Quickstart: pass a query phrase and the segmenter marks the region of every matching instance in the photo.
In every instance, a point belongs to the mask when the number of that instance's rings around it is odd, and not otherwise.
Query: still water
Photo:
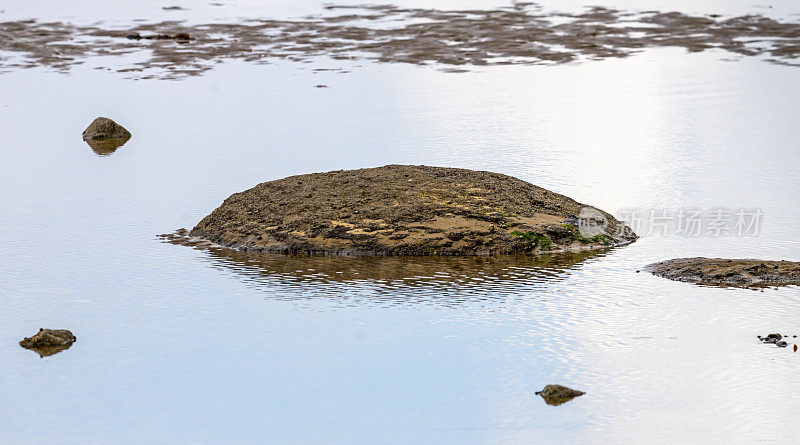
[[[487,67],[464,73],[444,73],[432,67],[337,61],[348,73],[313,70],[331,63],[255,65],[233,61],[184,81],[134,80],[85,65],[64,74],[41,69],[15,70],[0,76],[0,443],[795,443],[800,402],[800,353],[759,344],[755,335],[773,332],[799,334],[800,292],[796,287],[759,290],[699,287],[635,272],[647,263],[674,257],[710,256],[800,260],[800,170],[800,69],[713,51],[693,54],[670,48],[649,50],[629,58],[550,66]],[[391,163],[450,166],[504,172],[604,209],[757,208],[764,212],[758,237],[648,235],[628,247],[591,255],[485,258],[290,258],[193,249],[161,242],[156,235],[193,225],[231,194],[268,180],[309,172],[377,166]],[[98,115],[111,117],[131,131],[134,138],[111,155],[97,156],[80,138],[81,131]],[[44,359],[16,344],[40,327],[72,330],[79,340],[68,350]],[[273,12],[253,1],[219,7],[232,17],[255,13],[297,15],[319,11],[317,3],[284,3]],[[101,20],[100,14],[23,7],[4,4],[0,20],[24,17]],[[563,384],[588,393],[561,406],[549,406],[533,393],[549,383]],[[167,17],[155,2],[141,2],[153,8],[128,10],[135,17]],[[744,5],[719,5],[734,13],[763,11]],[[672,7],[693,9],[686,1]]]

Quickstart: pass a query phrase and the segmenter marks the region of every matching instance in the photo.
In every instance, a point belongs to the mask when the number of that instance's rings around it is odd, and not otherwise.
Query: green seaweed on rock
[[[527,241],[531,242],[534,247],[539,247],[543,250],[550,250],[552,247],[552,241],[546,236],[538,233],[530,232],[512,231],[511,234],[519,237]]]

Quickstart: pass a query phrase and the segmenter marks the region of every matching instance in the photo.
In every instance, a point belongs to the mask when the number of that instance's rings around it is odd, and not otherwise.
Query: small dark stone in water
[[[776,343],[776,346],[781,347],[786,347],[788,345],[787,342],[783,341],[780,341]]]
[[[125,144],[131,137],[130,132],[120,125],[108,118],[102,117],[98,117],[84,130],[82,137],[92,149],[97,154],[101,156],[109,155],[114,152],[117,148]]]
[[[144,36],[138,33],[134,33],[126,35],[126,38],[132,40],[168,40],[187,41],[192,39],[188,33],[182,32],[183,33],[169,34],[160,34],[146,35]]]
[[[636,270],[636,273],[640,273],[640,270]]]
[[[770,334],[766,337],[769,339],[781,340],[782,339],[782,335],[781,334],[773,333],[774,334]]]
[[[585,392],[573,389],[560,385],[554,385],[547,385],[540,391],[538,391],[534,394],[541,396],[545,401],[549,405],[557,406],[567,402],[574,398],[585,394]]]
[[[69,348],[77,339],[69,330],[53,330],[40,328],[39,332],[33,336],[25,338],[18,343],[24,348],[32,350],[38,353],[41,357],[53,355],[64,350]]]
[[[319,84],[314,87],[318,88],[328,88],[328,86],[323,84]]]
[[[795,353],[796,351],[797,353],[798,348],[799,347],[795,344],[793,348]]]
[[[83,131],[82,136],[84,141],[91,141],[115,139],[130,139],[131,135],[129,131],[109,118],[103,117],[98,117]]]

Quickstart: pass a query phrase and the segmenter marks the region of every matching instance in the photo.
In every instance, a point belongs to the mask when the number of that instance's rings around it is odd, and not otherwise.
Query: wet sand
[[[627,11],[595,7],[578,14],[545,11],[531,3],[518,3],[511,7],[491,10],[445,10],[404,8],[387,5],[351,7],[347,6],[327,6],[330,15],[310,16],[294,20],[253,19],[235,23],[215,23],[188,25],[179,20],[133,25],[125,30],[101,25],[81,26],[63,22],[15,21],[0,23],[0,50],[6,54],[0,60],[0,71],[43,66],[63,72],[94,57],[121,55],[147,50],[144,60],[122,66],[114,65],[96,67],[112,69],[137,79],[157,78],[176,79],[203,73],[224,60],[241,60],[254,63],[269,63],[276,60],[308,61],[314,58],[359,59],[420,65],[434,64],[444,71],[459,72],[486,65],[553,64],[626,57],[647,48],[678,47],[694,52],[717,49],[743,56],[762,56],[774,63],[797,65],[800,54],[800,23],[783,22],[758,15],[734,17],[694,16],[676,12],[648,11]]]

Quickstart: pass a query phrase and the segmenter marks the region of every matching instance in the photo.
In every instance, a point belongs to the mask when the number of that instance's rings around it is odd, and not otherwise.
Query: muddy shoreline
[[[121,67],[114,65],[96,67],[111,69],[137,79],[155,78],[178,79],[200,74],[227,60],[241,60],[258,64],[270,63],[277,60],[308,61],[322,57],[334,60],[369,60],[381,62],[436,66],[445,71],[458,72],[489,65],[561,64],[579,61],[626,57],[648,48],[676,47],[695,52],[717,49],[742,56],[762,56],[774,63],[793,65],[800,63],[800,23],[784,22],[757,15],[722,17],[718,15],[694,16],[676,12],[618,10],[600,7],[587,8],[583,13],[546,11],[534,4],[520,4],[491,10],[446,10],[403,8],[389,5],[363,6],[328,6],[325,14],[290,20],[252,19],[236,23],[187,24],[180,20],[180,10],[175,20],[132,25],[124,30],[101,25],[82,26],[69,23],[28,20],[0,22],[0,50],[8,55],[0,59],[0,72],[42,66],[65,72],[96,57],[143,53],[144,60]]]

